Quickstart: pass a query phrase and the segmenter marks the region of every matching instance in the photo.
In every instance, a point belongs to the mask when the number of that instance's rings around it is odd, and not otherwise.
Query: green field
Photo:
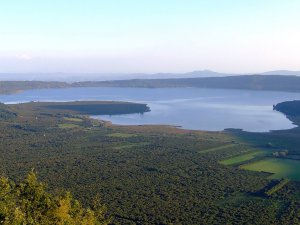
[[[214,152],[217,151],[231,148],[237,146],[237,144],[226,144],[228,145],[223,145],[216,147],[211,148],[200,151],[198,152],[201,153],[203,154],[204,153]]]
[[[64,120],[72,122],[83,122],[83,119],[79,118],[71,117],[64,117]]]
[[[106,136],[112,137],[121,138],[128,138],[136,136],[135,134],[121,133],[113,133]]]
[[[269,178],[273,179],[288,178],[294,180],[300,181],[300,161],[298,160],[285,159],[275,158],[268,158],[263,160],[262,160],[248,164],[242,166],[240,167],[247,170],[256,171],[261,171],[270,173],[274,174],[269,177]]]
[[[240,155],[227,159],[220,161],[221,164],[226,165],[232,165],[237,164],[253,159],[258,156],[261,156],[267,153],[264,152],[262,151],[256,151],[249,153]]]
[[[67,129],[78,128],[81,126],[74,124],[70,124],[64,123],[66,124],[59,124],[58,127],[63,129]]]

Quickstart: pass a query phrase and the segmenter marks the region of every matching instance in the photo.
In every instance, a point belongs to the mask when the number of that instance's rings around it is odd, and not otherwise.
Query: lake
[[[146,88],[69,88],[67,89],[51,89],[31,90],[9,95],[0,95],[0,102],[9,103],[14,103],[34,101],[63,101],[86,100],[105,100],[128,101],[146,103],[151,109],[151,111],[143,114],[135,114],[111,116],[93,116],[97,118],[110,121],[116,124],[129,125],[160,124],[180,126],[187,129],[215,131],[220,131],[226,128],[237,128],[249,131],[264,132],[272,130],[276,130],[293,128],[294,126],[284,115],[273,110],[273,105],[283,101],[300,99],[300,93],[294,93],[263,91],[237,90],[210,89],[190,88],[160,88],[156,89]]]

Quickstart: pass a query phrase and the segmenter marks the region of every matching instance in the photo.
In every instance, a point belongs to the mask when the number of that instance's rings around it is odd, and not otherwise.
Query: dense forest
[[[93,81],[69,83],[61,82],[52,82],[30,81],[0,81],[0,94],[9,94],[24,90],[36,89],[53,88],[87,87],[119,87],[150,88],[160,88],[185,87],[206,88],[233,89],[259,90],[296,92],[300,92],[300,77],[296,76],[266,75],[244,75],[242,76],[210,77],[194,78],[184,78],[162,79],[140,79],[126,80],[104,81]]]
[[[22,104],[17,104],[22,108],[27,108],[27,110],[32,108],[37,109],[43,108],[44,110],[47,109],[58,112],[63,113],[63,112],[68,113],[72,112],[77,113],[88,115],[115,115],[135,113],[141,113],[149,112],[150,108],[146,104],[126,102],[108,101],[75,101],[71,102],[49,102],[45,103],[41,102],[33,102]],[[1,104],[0,106],[0,114],[1,112]]]
[[[289,101],[280,103],[274,106],[274,109],[283,113],[288,116],[300,116],[300,102],[299,100],[295,101],[297,100],[293,101]]]
[[[0,172],[4,177],[9,177],[16,183],[21,183],[24,176],[34,167],[43,183],[47,183],[50,194],[54,196],[63,196],[60,194],[69,190],[87,209],[97,193],[107,207],[107,216],[112,218],[111,224],[252,224],[299,224],[300,202],[300,186],[297,178],[283,179],[270,179],[271,173],[248,170],[241,168],[259,160],[281,160],[283,150],[292,156],[299,154],[299,133],[297,129],[287,131],[264,133],[253,133],[231,130],[224,132],[208,132],[183,130],[165,126],[117,126],[101,121],[91,119],[73,110],[44,107],[55,103],[43,103],[43,108],[36,104],[30,104],[0,105],[6,116],[0,118]]]

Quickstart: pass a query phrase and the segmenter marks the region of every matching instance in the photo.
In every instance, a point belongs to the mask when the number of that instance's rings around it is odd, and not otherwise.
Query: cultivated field
[[[274,179],[289,178],[295,180],[300,181],[300,162],[299,160],[295,160],[278,158],[268,158],[248,164],[241,166],[241,168],[253,171],[261,171],[271,173],[273,174],[268,178]]]

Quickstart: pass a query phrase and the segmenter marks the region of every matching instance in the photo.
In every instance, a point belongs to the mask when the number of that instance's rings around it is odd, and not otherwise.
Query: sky
[[[42,0],[9,0],[0,2],[0,73],[56,72],[73,73],[150,73],[167,72],[178,73],[199,70],[208,69],[220,72],[235,73],[248,73],[282,69],[295,70],[300,70],[300,0],[150,0]]]

